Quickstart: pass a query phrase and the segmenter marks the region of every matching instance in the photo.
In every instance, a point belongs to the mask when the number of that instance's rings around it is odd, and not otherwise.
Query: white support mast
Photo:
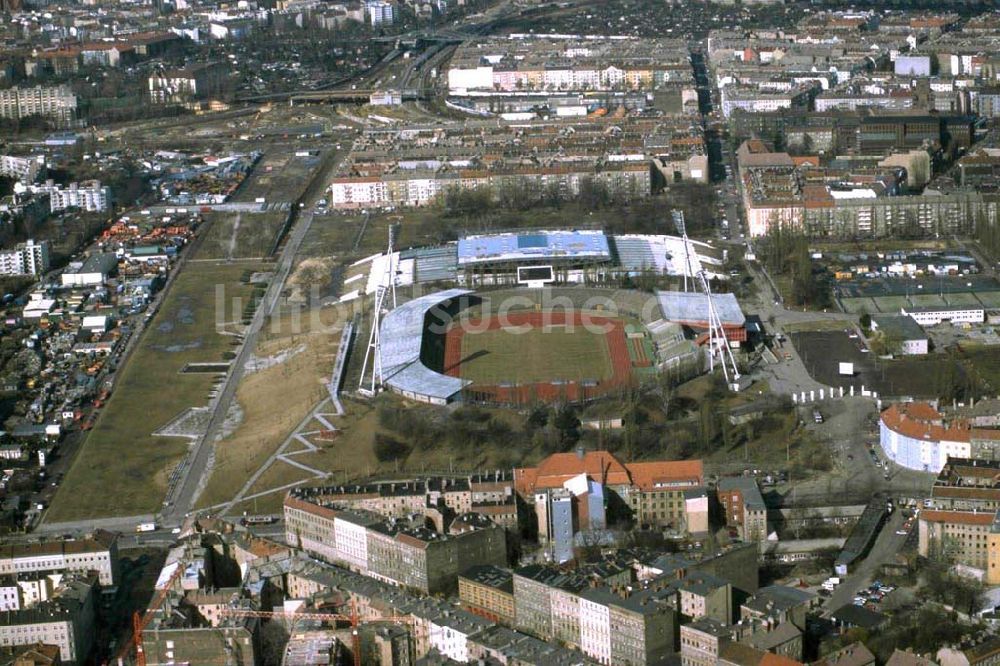
[[[709,336],[709,353],[710,371],[714,371],[714,362],[716,354],[719,355],[727,386],[732,387],[736,386],[740,377],[737,365],[725,330],[714,304],[707,276],[705,270],[699,270],[698,275],[702,290],[706,297],[708,308]]]
[[[690,249],[689,240],[686,231],[686,225],[683,211],[674,209],[671,214],[674,224],[677,230],[681,235],[684,246],[685,260],[685,269],[683,279],[683,290],[686,294],[688,290],[688,280],[689,276],[694,279],[695,274],[691,266]]]
[[[389,228],[389,234],[384,271],[376,289],[375,301],[368,344],[363,363],[358,389],[359,393],[368,397],[373,397],[383,382],[383,368],[382,364],[380,331],[382,315],[388,311],[385,301],[387,294],[391,296],[392,310],[397,306],[396,291],[397,278],[395,265],[396,257],[394,250],[394,242],[395,226]]]

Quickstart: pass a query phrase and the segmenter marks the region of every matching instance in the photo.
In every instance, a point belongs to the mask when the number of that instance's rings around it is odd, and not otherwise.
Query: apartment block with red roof
[[[880,444],[887,457],[897,464],[907,468],[921,471],[940,472],[950,458],[974,458],[973,441],[977,452],[995,450],[995,445],[1000,439],[1000,431],[973,427],[968,420],[960,418],[948,418],[929,403],[923,402],[893,404],[882,412],[880,419]]]
[[[952,557],[955,562],[983,571],[985,581],[992,586],[1000,582],[1000,511],[978,511],[939,510],[927,509],[919,515],[919,530],[918,553],[926,558],[942,554]]]
[[[537,467],[514,468],[514,483],[516,491],[528,504],[534,504],[539,517],[540,539],[547,540],[553,537],[545,529],[552,512],[547,505],[552,497],[562,498],[567,490],[571,496],[574,532],[591,529],[601,529],[606,526],[605,507],[619,500],[629,508],[636,523],[698,532],[707,530],[708,503],[703,489],[704,479],[702,461],[657,461],[624,463],[607,451],[581,451],[553,454],[540,462]]]

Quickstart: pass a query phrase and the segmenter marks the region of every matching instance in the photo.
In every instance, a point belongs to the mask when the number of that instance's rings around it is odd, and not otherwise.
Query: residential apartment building
[[[992,511],[966,511],[925,509],[919,516],[919,529],[918,552],[925,557],[949,556],[956,562],[984,571],[984,581],[991,585],[1000,584],[1000,513]]]
[[[678,611],[682,590],[692,588],[706,575],[696,574],[680,582],[669,576],[643,581],[632,581],[630,568],[607,562],[583,566],[575,570],[564,570],[549,566],[531,565],[514,571],[515,624],[517,628],[546,640],[555,640],[575,648],[602,664],[642,665],[656,663],[663,655],[676,651]]]
[[[423,206],[434,202],[450,188],[489,190],[496,195],[503,191],[556,189],[568,196],[578,196],[585,182],[590,181],[606,189],[610,195],[618,198],[631,199],[647,196],[651,193],[650,164],[645,161],[638,163],[605,163],[595,159],[584,159],[565,164],[545,166],[497,166],[490,170],[465,169],[456,171],[399,170],[379,176],[344,176],[333,178],[329,188],[331,207],[352,208],[397,206]]]
[[[148,77],[148,89],[151,101],[158,104],[173,103],[182,103],[197,100],[207,100],[223,92],[229,67],[225,64],[218,61],[192,64],[180,69],[159,69]]]
[[[254,666],[260,663],[260,653],[255,654],[255,646],[259,648],[256,627],[232,625],[221,627],[187,628],[159,628],[145,632],[143,644],[147,666],[174,666],[178,664],[204,664],[221,663],[233,666]]]
[[[694,572],[689,574],[676,584],[678,594],[677,605],[681,615],[687,618],[694,619],[709,617],[724,623],[729,623],[733,621],[733,593],[732,586],[728,581],[706,573]]]
[[[73,540],[57,539],[27,544],[11,544],[0,546],[0,575],[25,573],[54,572],[81,574],[96,572],[98,576],[98,581],[104,588],[116,585],[118,581],[118,557],[117,535],[100,529],[88,536]]]
[[[89,212],[105,212],[108,208],[111,201],[111,191],[109,187],[101,185],[99,181],[94,180],[71,184],[65,188],[48,179],[44,184],[28,186],[28,191],[36,194],[43,193],[49,195],[51,212],[56,212],[70,208],[77,208]]]
[[[50,265],[48,241],[36,242],[30,239],[24,243],[20,243],[10,250],[0,250],[0,275],[26,275],[39,276],[48,271]]]
[[[721,650],[731,641],[731,631],[728,625],[711,618],[703,617],[680,627],[680,654],[682,666],[717,666]]]
[[[718,481],[716,496],[723,509],[727,526],[737,529],[742,540],[750,542],[763,542],[767,536],[767,519],[766,506],[755,479],[748,477],[723,477]]]
[[[702,461],[664,461],[623,463],[607,451],[581,451],[554,454],[541,461],[537,467],[514,469],[514,488],[527,503],[533,504],[537,515],[541,539],[562,544],[565,534],[557,533],[568,528],[574,532],[604,527],[603,505],[617,497],[632,511],[633,520],[640,524],[687,529],[690,524],[702,525],[707,519],[707,506],[688,502],[689,493],[703,487]]]
[[[488,92],[556,91],[653,90],[675,83],[690,84],[693,90],[693,72],[687,58],[686,45],[679,39],[640,39],[616,37],[587,37],[532,35],[518,35],[510,38],[488,38],[467,41],[453,56],[448,72],[449,92],[454,95],[466,94],[471,91]]]
[[[941,647],[936,654],[936,662],[942,666],[993,666],[1000,663],[1000,637],[985,635],[963,641],[956,645],[949,645]]]
[[[395,22],[396,12],[396,7],[394,3],[387,0],[367,0],[365,3],[365,8],[371,27],[377,27],[385,25],[391,25]]]
[[[456,514],[472,512],[487,516],[496,524],[512,529],[517,528],[517,513],[516,498],[511,473],[498,471],[493,473],[472,475],[460,478],[438,477],[348,485],[312,487],[302,490],[317,503],[332,503],[344,508],[371,512],[384,517],[400,518],[417,513],[442,510]]]
[[[815,91],[812,87],[803,87],[792,90],[770,90],[756,86],[746,86],[728,85],[721,88],[721,108],[723,116],[728,118],[738,109],[753,113],[763,113],[808,108],[812,97]]]
[[[970,511],[975,510],[982,513],[988,513],[1000,509],[1000,488],[996,487],[996,480],[1000,473],[1000,457],[995,447],[980,446],[978,451],[973,451],[977,458],[967,458],[949,457],[940,472],[931,490],[931,499],[935,509],[946,510]],[[984,418],[984,425],[997,426],[992,415]],[[974,436],[971,441],[986,441]],[[976,425],[976,416],[969,419]]]
[[[447,592],[455,589],[459,572],[478,564],[503,565],[506,560],[506,540],[504,530],[479,514],[468,513],[457,516],[443,533],[396,519],[386,520],[369,512],[351,511],[318,503],[305,492],[298,496],[293,490],[285,499],[286,538],[289,544],[328,562],[339,563],[379,580],[420,590],[426,593]]]
[[[464,608],[475,614],[498,623],[511,626],[515,619],[515,607],[513,587],[513,575],[510,570],[495,565],[477,565],[460,572],[458,579],[458,594]]]
[[[75,116],[77,105],[77,98],[68,85],[47,87],[23,88],[16,87],[0,90],[0,118],[16,120],[33,116],[43,116],[64,125],[69,123]]]
[[[24,157],[12,155],[0,155],[0,176],[10,177],[23,183],[30,183],[36,181],[45,169],[45,161],[42,155]]]
[[[754,236],[764,235],[773,227],[780,225],[800,230],[813,237],[885,237],[895,233],[940,234],[967,234],[973,232],[978,224],[1000,222],[1000,204],[996,198],[972,189],[927,189],[920,195],[902,194],[901,186],[907,167],[900,164],[915,162],[917,155],[882,160],[877,169],[857,172],[819,167],[809,159],[793,159],[788,153],[774,153],[759,140],[751,140],[744,143],[737,152],[739,167],[739,181],[750,234]],[[895,140],[876,132],[868,143]]]
[[[95,601],[97,581],[94,577],[73,577],[62,582],[51,599],[24,609],[4,612],[0,624],[0,647],[31,645],[41,643],[59,646],[62,664],[84,664],[92,649],[95,632]]]

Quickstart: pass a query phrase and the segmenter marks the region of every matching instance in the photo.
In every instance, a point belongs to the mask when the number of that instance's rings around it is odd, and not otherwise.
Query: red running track
[[[529,404],[535,401],[553,402],[558,401],[578,402],[591,399],[628,385],[632,379],[632,364],[623,320],[615,318],[587,315],[588,324],[609,328],[605,336],[612,367],[612,377],[587,387],[576,381],[555,384],[544,382],[514,386],[472,385],[466,389],[466,395],[476,401],[506,404]],[[542,312],[525,311],[506,314],[505,319],[508,327],[579,326],[584,326],[584,318],[580,313],[560,311]],[[461,377],[462,342],[465,332],[462,326],[451,326],[446,334],[444,358],[445,373],[455,377]],[[502,327],[500,317],[492,317],[484,324],[482,319],[467,321],[469,327],[478,330],[496,330]]]

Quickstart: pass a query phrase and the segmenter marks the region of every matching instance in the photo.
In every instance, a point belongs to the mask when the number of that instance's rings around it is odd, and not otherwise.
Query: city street
[[[901,511],[896,510],[887,520],[866,558],[852,567],[847,576],[828,598],[822,604],[824,615],[828,617],[831,613],[852,602],[858,591],[865,588],[878,578],[878,570],[882,564],[892,561],[907,541],[908,537],[896,534],[905,521]]]

